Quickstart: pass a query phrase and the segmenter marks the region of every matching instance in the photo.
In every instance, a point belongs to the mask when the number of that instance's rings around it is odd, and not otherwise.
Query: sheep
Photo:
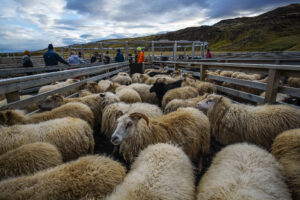
[[[93,82],[89,82],[87,83],[86,84],[85,89],[90,92],[93,93],[102,93],[106,91],[97,84],[99,83]]]
[[[42,93],[52,90],[67,86],[68,85],[72,84],[76,82],[78,82],[78,80],[74,79],[67,79],[66,81],[57,83],[58,84],[50,85],[42,86],[39,90],[38,94],[39,92],[39,94]],[[73,91],[67,91],[69,92],[64,92],[63,95],[66,96],[67,96],[73,93]]]
[[[232,104],[230,100],[220,95],[216,95],[212,94],[207,96],[207,98],[198,103],[199,109],[207,110],[207,115],[211,124],[213,134],[217,141],[218,141],[222,144],[230,144],[238,142],[248,142],[263,146],[267,149],[270,149],[273,141],[278,134],[286,130],[300,127],[300,110],[286,105],[275,105],[251,106],[240,104]]]
[[[141,83],[144,83],[149,85],[153,85],[159,77],[160,78],[164,78],[166,83],[173,83],[173,82],[177,81],[177,80],[169,76],[164,76],[160,75],[162,76],[151,77],[146,74],[142,74],[141,77]]]
[[[44,143],[36,142],[37,143],[26,144],[0,155],[0,180],[5,179],[9,177],[14,177],[18,176],[31,174],[41,170],[45,169],[59,165],[63,162],[61,153],[58,150],[54,145],[48,143]]]
[[[106,106],[103,112],[102,121],[101,132],[105,134],[109,139],[117,127],[117,123],[116,121],[118,118],[126,113],[140,112],[147,116],[148,117],[157,117],[162,115],[162,111],[161,110],[158,106],[146,103],[142,103],[126,104],[122,102],[118,103],[114,103],[110,105]]]
[[[236,77],[233,78],[248,80],[257,80],[261,78],[261,75],[259,74],[251,74],[251,75],[241,72],[237,74]]]
[[[117,91],[116,94],[120,99],[120,101],[127,103],[131,103],[142,102],[141,98],[138,92],[133,89],[126,87],[124,88],[123,88]]]
[[[141,98],[142,102],[144,102],[158,105],[159,103],[159,101],[155,93],[151,93],[150,90],[150,89],[152,86],[150,85],[138,83],[135,83],[128,86],[126,87],[131,88],[138,92]]]
[[[106,93],[94,94],[83,97],[77,98],[65,98],[61,95],[57,94],[52,95],[45,99],[39,106],[41,110],[50,110],[54,108],[58,107],[64,104],[72,102],[79,102],[84,104],[88,106],[92,111],[95,119],[94,122],[95,127],[99,127],[97,126],[102,123],[101,122],[102,114],[104,107],[112,103],[119,102],[120,102],[120,100],[118,96],[110,92],[104,92]]]
[[[94,94],[89,91],[85,89],[83,90],[78,91],[78,95],[79,97],[83,97]]]
[[[114,188],[123,181],[125,174],[125,168],[119,163],[107,157],[93,155],[95,156],[86,156],[74,161],[46,170],[41,171],[33,175],[23,176],[6,180],[0,183],[0,199],[30,199],[34,200],[43,199],[62,199],[69,200],[73,199],[90,198],[88,197],[100,199],[113,192]]]
[[[182,87],[186,86],[190,86],[196,88],[198,91],[199,95],[203,95],[205,93],[215,93],[216,91],[216,86],[212,83],[201,81],[191,78],[185,77],[182,84]]]
[[[109,80],[102,80],[98,82],[98,85],[101,89],[102,90],[105,92],[115,92],[116,90],[120,85],[120,84],[113,82]]]
[[[276,137],[272,146],[272,154],[276,157],[283,167],[283,173],[286,179],[286,181],[288,185],[292,192],[293,199],[300,199],[300,153],[299,155],[300,149],[300,129],[291,129],[293,130],[289,130],[282,133]]]
[[[243,143],[230,145],[220,151],[214,158],[210,167],[201,179],[199,184],[197,187],[197,200],[230,200],[234,199],[255,200],[253,199],[259,200],[266,199],[291,200],[291,196],[282,176],[281,171],[282,167],[272,155],[266,151],[254,145]]]
[[[184,87],[182,87],[173,89],[168,91],[164,96],[162,102],[162,107],[164,110],[166,106],[171,100],[176,99],[184,99],[193,98],[199,95],[198,90],[196,88],[188,86]]]
[[[141,74],[139,73],[134,73],[132,76],[132,83],[141,83]]]
[[[23,108],[27,113],[32,112],[33,112],[33,111],[38,109],[38,105],[39,104],[35,103],[29,106],[27,106]],[[22,100],[32,97],[32,95],[21,95],[20,98],[20,100]],[[0,107],[5,105],[7,104],[7,100],[5,99],[4,99],[0,101]]]
[[[94,115],[90,108],[86,105],[78,102],[71,102],[73,103],[68,103],[52,110],[40,113],[36,113],[31,115],[25,115],[23,111],[17,110],[9,110],[1,111],[0,114],[0,120],[1,124],[11,125],[18,124],[25,124],[36,123],[53,119],[67,117],[73,117],[82,119],[86,121],[93,127],[94,123]]]
[[[241,74],[246,74],[242,72],[234,72],[231,77],[233,78],[237,78],[237,76]]]
[[[66,117],[47,121],[36,124],[16,125],[7,127],[5,126],[0,126],[0,155],[23,145],[36,142],[47,142],[55,145],[62,154],[64,161],[66,161],[78,158],[79,156],[94,152],[94,141],[92,129],[90,127],[86,122],[80,119],[76,118]]]
[[[168,114],[169,113],[177,110],[178,108],[183,107],[197,107],[197,103],[200,101],[201,101],[206,98],[208,94],[204,94],[203,96],[199,96],[194,98],[186,99],[175,99],[170,101],[166,106],[164,110],[164,114]]]
[[[127,175],[122,183],[115,188],[115,191],[105,198],[105,200],[147,200],[151,199],[176,200],[194,200],[195,196],[195,191],[193,171],[193,167],[189,159],[181,149],[173,145],[161,143],[160,144],[150,145],[144,150],[139,155],[131,167],[130,171]]]
[[[232,71],[221,71],[220,75],[219,73],[220,76],[231,77],[234,72]]]
[[[176,111],[159,117],[148,117],[144,114],[137,112],[128,113],[120,117],[117,121],[117,127],[111,138],[111,142],[115,145],[120,145],[119,153],[123,156],[124,160],[132,162],[139,152],[145,148],[150,144],[172,142],[182,147],[184,151],[191,159],[195,159],[198,154],[204,155],[209,153],[210,143],[210,126],[207,117],[200,111],[194,108],[180,108]]]
[[[300,88],[300,78],[294,77],[289,77],[288,80],[287,85],[291,87],[293,87]]]
[[[120,71],[120,73],[112,78],[112,82],[119,83],[117,84],[124,85],[130,85],[132,82],[132,80],[128,74],[123,72],[122,74]]]
[[[287,95],[282,93],[277,93],[276,100],[276,102],[283,102],[290,98],[291,97]],[[265,97],[265,92],[264,92],[260,94],[261,97]]]
[[[6,98],[5,94],[0,94],[0,101]]]
[[[166,79],[162,78],[158,78],[150,89],[149,91],[152,93],[153,92],[155,92],[158,99],[161,104],[163,97],[169,89],[170,90],[176,88],[181,87],[183,80],[179,80],[175,82],[168,84],[167,83]]]

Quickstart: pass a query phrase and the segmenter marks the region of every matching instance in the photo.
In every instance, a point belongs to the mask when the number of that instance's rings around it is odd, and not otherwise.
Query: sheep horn
[[[146,121],[148,127],[149,123],[149,120],[147,116],[141,113],[134,112],[136,113],[131,113],[129,116],[130,118],[134,120],[138,120],[142,118]]]

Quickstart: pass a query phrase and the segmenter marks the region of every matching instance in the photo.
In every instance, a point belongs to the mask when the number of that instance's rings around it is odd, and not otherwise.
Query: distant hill
[[[172,40],[193,40],[208,41],[210,44],[210,48],[215,51],[287,51],[285,50],[294,51],[300,51],[300,4],[292,4],[287,6],[279,8],[255,17],[246,17],[223,20],[211,26],[191,27],[172,32],[155,36],[155,40],[165,39]]]

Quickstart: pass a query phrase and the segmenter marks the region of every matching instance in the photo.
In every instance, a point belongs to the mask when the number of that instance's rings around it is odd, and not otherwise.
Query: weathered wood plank
[[[266,87],[265,102],[266,103],[272,104],[276,102],[276,97],[279,84],[280,78],[280,71],[274,69],[270,69],[269,71],[268,78],[268,82]]]
[[[279,86],[278,88],[278,92],[286,94],[292,96],[300,98],[300,88],[289,87],[285,86]]]
[[[16,92],[7,93],[5,94],[7,102],[9,103],[14,102],[20,100],[20,96],[18,91],[14,91]]]

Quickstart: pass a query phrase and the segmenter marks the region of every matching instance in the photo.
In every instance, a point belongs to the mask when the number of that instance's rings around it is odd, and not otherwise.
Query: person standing
[[[91,56],[90,62],[93,63],[97,61],[98,53],[96,52],[95,51],[92,57]]]
[[[107,50],[106,53],[104,56],[104,64],[109,64],[110,62],[110,58],[109,53]]]
[[[115,58],[115,61],[118,62],[124,62],[124,58],[123,54],[122,54],[120,49],[117,49],[117,54]]]
[[[27,49],[26,51],[25,49],[23,59],[22,58],[22,63],[23,67],[33,67],[33,64],[30,57],[30,53]]]
[[[207,51],[206,58],[212,58],[212,56],[210,52],[210,49],[208,47]]]
[[[43,55],[44,61],[46,66],[49,66],[58,65],[58,62],[60,62],[64,64],[68,65],[70,64],[63,59],[55,52],[54,52],[53,48],[54,49],[52,44],[49,44],[48,47],[48,51]]]
[[[138,46],[137,50],[138,52],[137,63],[144,63],[145,62],[144,58],[144,54],[140,46],[139,48]]]
[[[81,59],[80,59],[78,55],[76,55],[76,54],[73,50],[70,54],[70,56],[68,60],[68,61],[70,65],[77,65],[83,63],[85,62]]]

